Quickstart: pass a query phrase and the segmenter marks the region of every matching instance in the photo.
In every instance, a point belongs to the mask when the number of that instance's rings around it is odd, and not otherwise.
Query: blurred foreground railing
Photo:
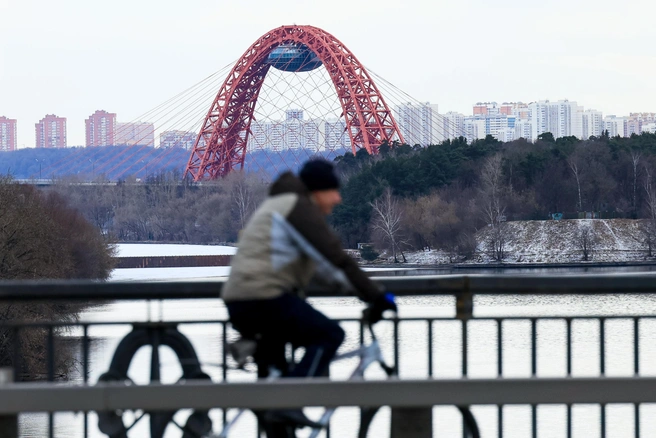
[[[50,412],[47,436],[55,436],[53,412],[70,411],[85,412],[81,436],[89,437],[93,427],[86,416],[89,411],[135,409],[151,411],[189,409],[220,409],[223,422],[230,407],[262,408],[305,406],[390,406],[404,410],[418,409],[425,414],[432,405],[491,405],[497,407],[496,426],[483,436],[505,437],[504,406],[518,404],[530,406],[529,436],[537,438],[539,427],[538,405],[557,404],[566,407],[564,436],[574,436],[572,408],[578,404],[599,404],[599,437],[607,436],[606,406],[617,403],[630,404],[633,408],[625,433],[634,437],[656,436],[656,428],[645,431],[643,410],[656,401],[656,379],[640,374],[646,359],[640,355],[651,334],[656,312],[638,312],[631,314],[525,315],[476,316],[476,296],[532,296],[575,295],[584,300],[594,300],[604,295],[621,296],[642,293],[647,301],[656,296],[656,276],[647,274],[618,275],[508,276],[485,275],[376,278],[388,290],[400,296],[455,296],[452,316],[391,319],[388,339],[381,339],[401,371],[407,359],[401,354],[400,327],[409,324],[416,331],[419,323],[426,348],[426,380],[343,382],[318,381],[259,383],[230,383],[230,374],[225,366],[208,381],[190,381],[173,385],[161,385],[159,347],[166,344],[166,336],[187,338],[177,330],[180,325],[217,324],[216,336],[221,364],[229,362],[224,346],[231,335],[228,321],[218,320],[139,321],[132,324],[132,334],[139,333],[140,346],[154,346],[151,355],[151,385],[127,385],[122,382],[89,382],[91,328],[125,325],[125,321],[86,322],[66,321],[2,321],[0,328],[14,340],[24,331],[40,329],[45,333],[45,378],[50,381],[56,380],[56,342],[63,329],[75,330],[74,343],[81,365],[81,379],[73,383],[17,383],[0,385],[0,414],[11,415],[24,412]],[[50,282],[0,282],[0,304],[27,305],[31,302],[59,302],[158,301],[194,299],[218,299],[222,282],[151,282],[105,283],[81,281],[54,281]],[[580,378],[573,375],[574,347],[573,326],[582,322],[595,324],[597,360],[597,378]],[[443,334],[435,328],[442,323],[458,323],[459,377],[450,380],[436,379],[435,341]],[[563,378],[541,378],[538,372],[538,353],[552,347],[540,345],[538,332],[542,326],[555,322],[562,326]],[[625,343],[631,346],[631,373],[623,378],[607,377],[608,344],[607,325],[615,321],[626,323],[631,328]],[[488,361],[495,363],[495,379],[471,379],[471,344],[476,331],[472,325],[490,323],[493,333],[484,342],[497,348]],[[526,337],[525,350],[529,372],[526,379],[507,378],[506,339],[520,329]],[[12,363],[16,377],[21,375],[26,345],[12,345]],[[424,426],[413,437],[432,436],[432,419],[424,414]],[[332,291],[311,287],[307,294],[312,297],[340,297]],[[344,324],[357,324],[356,318],[341,318]],[[203,362],[196,358],[193,366],[203,367]],[[360,343],[364,340],[363,329],[359,328]]]

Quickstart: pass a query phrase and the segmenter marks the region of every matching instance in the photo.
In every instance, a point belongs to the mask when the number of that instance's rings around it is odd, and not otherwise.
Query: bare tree
[[[402,212],[396,199],[392,195],[391,190],[388,186],[379,198],[370,204],[372,208],[372,228],[374,233],[380,236],[388,248],[392,253],[394,259],[394,263],[398,263],[397,252],[401,243],[401,236]],[[406,257],[402,254],[404,261]]]
[[[592,226],[590,224],[586,224],[580,227],[575,234],[575,242],[581,252],[584,261],[589,261],[592,257],[597,244],[597,238]]]
[[[432,193],[432,194],[420,197],[415,200],[407,199],[403,202],[403,212],[404,212],[402,224],[404,235],[413,236],[416,249],[444,247],[446,240],[451,237],[451,233],[453,226],[457,224],[459,220],[455,212],[455,204],[442,199],[438,193]]]
[[[259,180],[258,176],[253,174],[246,174],[242,172],[238,173],[234,172],[231,191],[233,203],[233,207],[240,230],[244,228],[248,220],[257,207],[263,200],[265,193],[264,185]]]
[[[631,151],[631,161],[633,173],[633,184],[632,205],[633,213],[636,214],[637,212],[637,189],[638,171],[638,167],[640,162],[641,156],[640,152],[635,151]]]
[[[246,222],[253,210],[253,198],[252,194],[244,180],[239,180],[236,184],[233,190],[233,198],[240,228],[241,229],[245,228]]]
[[[642,240],[647,247],[649,257],[652,257],[652,253],[653,249],[656,244],[656,189],[653,185],[653,172],[649,165],[644,165],[644,172],[645,175],[643,185],[645,195],[645,201],[647,212],[647,216],[640,224],[640,229],[642,236]]]
[[[578,211],[583,211],[582,200],[581,180],[582,174],[582,168],[577,157],[570,157],[568,160],[568,165],[574,176],[577,185],[578,203],[577,207]]]
[[[486,221],[491,228],[489,235],[489,244],[493,258],[498,261],[502,261],[505,255],[505,247],[507,239],[505,210],[506,208],[503,199],[503,193],[504,189],[502,169],[502,157],[498,154],[490,157],[484,163],[481,175],[482,188],[481,186],[483,204],[482,209]]]

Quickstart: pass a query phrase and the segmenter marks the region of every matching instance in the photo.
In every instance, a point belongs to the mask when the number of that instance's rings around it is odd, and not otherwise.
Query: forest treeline
[[[195,184],[180,179],[179,173],[168,172],[148,177],[144,183],[122,181],[115,184],[81,184],[74,180],[61,180],[46,190],[53,191],[64,197],[101,231],[120,242],[140,242],[149,241],[217,244],[215,243],[234,243],[250,215],[264,199],[268,190],[269,176],[253,173],[234,172],[222,180]]]
[[[555,138],[546,132],[534,143],[521,139],[503,144],[491,136],[470,143],[461,138],[426,147],[404,145],[382,146],[379,155],[371,156],[364,151],[343,154],[334,160],[343,180],[342,191],[343,200],[330,219],[347,247],[355,248],[358,243],[374,243],[378,250],[403,251],[408,249],[441,248],[465,256],[476,248],[475,233],[485,226],[493,227],[505,221],[548,219],[553,213],[563,213],[565,217],[578,217],[580,212],[598,212],[603,216],[645,219],[656,218],[656,205],[652,188],[656,171],[656,134],[646,134],[626,138],[603,136],[582,141],[574,137]],[[235,172],[221,181],[194,184],[178,180],[179,176],[167,174],[149,177],[145,184],[121,182],[116,185],[80,185],[62,181],[49,189],[61,194],[103,232],[120,241],[153,241],[211,243],[235,242],[248,217],[267,194],[269,175]]]
[[[440,248],[461,256],[471,255],[477,246],[475,234],[482,227],[492,227],[490,250],[503,257],[503,222],[510,220],[545,220],[555,213],[562,213],[564,217],[577,218],[582,211],[601,216],[656,220],[656,200],[653,188],[656,171],[656,134],[635,135],[629,138],[602,136],[582,141],[574,137],[554,138],[551,133],[544,133],[533,143],[521,139],[503,144],[491,136],[470,143],[461,138],[422,148],[403,145],[391,148],[385,145],[378,156],[371,156],[363,152],[343,155],[336,160],[345,182],[342,192],[344,202],[335,212],[331,221],[349,247],[362,242],[373,242],[378,249],[386,249],[393,255],[405,249]],[[644,240],[649,248],[654,240],[653,232],[645,226]]]

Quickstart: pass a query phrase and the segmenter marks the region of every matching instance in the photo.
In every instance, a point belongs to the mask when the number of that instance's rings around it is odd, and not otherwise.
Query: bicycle
[[[336,355],[333,359],[332,363],[356,357],[360,359],[358,364],[347,380],[363,379],[366,369],[374,363],[378,363],[388,378],[399,375],[396,367],[388,365],[383,357],[379,342],[368,318],[369,309],[365,308],[363,312],[362,322],[367,327],[371,337],[371,343],[363,344],[357,349]],[[257,341],[249,339],[241,339],[229,345],[229,350],[238,367],[243,369],[246,363],[251,361],[257,345]],[[262,415],[258,415],[258,418],[267,438],[296,438],[295,431],[299,424],[272,424],[263,419]],[[470,438],[480,438],[477,422],[468,407],[457,406],[463,418],[463,423],[466,436]],[[379,408],[361,408],[361,422],[357,438],[366,438],[370,426]],[[317,422],[320,427],[313,428],[309,438],[317,438],[323,429],[327,427],[336,408],[327,408]],[[220,433],[211,435],[207,438],[228,438],[231,428],[235,425],[246,410],[241,408],[236,415],[225,425]],[[280,370],[270,369],[268,381],[279,378],[282,374]]]
[[[158,323],[156,324],[134,324],[133,330],[121,341],[114,354],[109,370],[99,377],[99,381],[107,381],[132,382],[127,373],[132,359],[137,351],[145,345],[167,345],[173,349],[183,370],[183,380],[203,379],[210,380],[210,376],[202,371],[201,366],[213,366],[245,370],[248,362],[254,362],[253,357],[257,344],[256,340],[242,339],[225,346],[238,365],[201,363],[188,339],[178,331],[176,323]],[[129,431],[148,414],[150,418],[150,436],[154,438],[162,438],[169,422],[184,432],[183,438],[228,438],[228,432],[245,412],[242,408],[223,428],[219,434],[212,434],[212,424],[208,411],[202,410],[192,412],[184,425],[177,423],[174,418],[175,412],[152,412],[134,411],[135,419],[125,425],[122,412],[98,412],[98,424],[100,431],[113,438],[126,438]],[[358,364],[350,375],[349,380],[362,379],[369,366],[374,363],[378,363],[389,378],[397,375],[397,369],[387,364],[383,357],[379,342],[367,316],[370,310],[366,308],[363,312],[363,323],[368,329],[371,336],[371,342],[351,351],[337,355],[331,362],[336,362],[356,357],[360,359]],[[260,415],[260,424],[263,428],[267,438],[296,438],[295,431],[299,424],[273,423]],[[458,407],[462,415],[465,434],[468,438],[480,438],[476,421],[468,407]],[[379,408],[361,408],[361,422],[358,437],[365,438],[372,421]],[[324,411],[317,425],[311,433],[310,438],[316,438],[329,423],[336,408],[329,408]],[[154,377],[158,382],[160,365],[158,348],[154,348],[151,366],[155,372]],[[282,374],[280,370],[271,370],[268,380],[279,378]]]

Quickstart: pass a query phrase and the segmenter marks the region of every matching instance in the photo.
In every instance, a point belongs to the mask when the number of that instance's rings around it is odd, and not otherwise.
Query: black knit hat
[[[333,165],[328,161],[321,159],[313,159],[304,164],[299,173],[299,177],[309,191],[327,190],[339,188],[339,181],[335,173]]]

